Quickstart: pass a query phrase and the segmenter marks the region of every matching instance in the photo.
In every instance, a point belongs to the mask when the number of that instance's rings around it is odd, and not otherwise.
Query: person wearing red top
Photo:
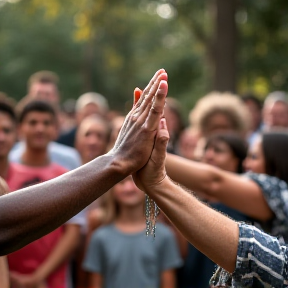
[[[8,255],[8,261],[10,272],[10,280],[13,287],[38,287],[57,288],[67,288],[68,268],[67,261],[74,251],[78,243],[80,235],[80,229],[79,225],[67,223],[41,238],[29,244],[23,248],[15,252]],[[50,180],[67,172],[67,170],[55,163],[51,163],[48,151],[48,144],[55,137],[57,128],[56,119],[56,115],[51,105],[45,102],[39,101],[32,101],[26,105],[20,115],[19,124],[19,130],[20,136],[25,142],[25,149],[21,158],[21,164],[15,163],[10,163],[6,180],[11,192],[21,189]]]

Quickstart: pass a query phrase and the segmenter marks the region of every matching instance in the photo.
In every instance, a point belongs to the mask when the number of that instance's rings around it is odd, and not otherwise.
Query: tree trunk
[[[237,5],[237,0],[215,0],[214,4],[215,6],[215,16],[214,20],[215,26],[215,37],[213,45],[212,58],[213,66],[214,70],[213,81],[213,89],[219,91],[228,91],[235,92],[236,84],[236,66],[237,44],[237,29],[235,20],[235,16]]]

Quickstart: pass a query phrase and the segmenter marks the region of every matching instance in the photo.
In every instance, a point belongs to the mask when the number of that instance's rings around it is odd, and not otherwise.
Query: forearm
[[[239,233],[238,224],[230,219],[215,211],[199,201],[192,195],[182,189],[167,178],[160,184],[151,188],[145,189],[145,192],[151,196],[171,221],[187,239],[189,242],[213,261],[228,271],[233,272],[235,268]]]
[[[273,217],[273,213],[267,203],[259,186],[254,181],[230,172],[219,169],[207,164],[200,163],[185,159],[181,157],[169,154],[171,155],[167,155],[166,164],[167,173],[172,179],[196,193],[201,197],[202,195],[208,200],[212,199],[220,202],[249,216],[264,221],[268,221]]]
[[[213,184],[219,182],[221,179],[221,174],[219,170],[214,167],[210,165],[197,162],[190,160],[185,159],[182,157],[170,154],[167,154],[166,159],[165,167],[168,174],[170,178],[191,190],[202,193],[212,194]]]
[[[35,272],[37,276],[37,278],[43,281],[53,272],[61,265],[65,262],[69,260],[76,248],[79,243],[80,239],[80,226],[72,224],[67,224],[65,228],[66,228],[64,234],[55,247],[49,256],[38,268]]]
[[[168,269],[170,270],[163,271],[161,274],[161,284],[160,288],[175,288],[176,286],[176,274],[174,269]]]
[[[8,266],[6,257],[0,257],[0,278],[1,288],[9,288],[9,277]]]
[[[64,223],[108,190],[118,182],[126,177],[125,170],[115,164],[112,156],[104,155],[75,170],[49,181],[17,191],[1,197],[0,206],[0,255],[4,255],[12,252],[18,249],[52,231]]]
[[[103,286],[103,276],[101,274],[97,273],[90,273],[89,278],[89,286],[87,287],[92,288],[102,288]]]

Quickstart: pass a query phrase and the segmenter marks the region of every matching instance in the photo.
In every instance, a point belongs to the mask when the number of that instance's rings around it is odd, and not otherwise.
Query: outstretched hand
[[[140,170],[133,174],[133,179],[138,188],[145,192],[150,189],[162,183],[167,176],[165,168],[165,164],[166,152],[167,144],[169,140],[169,134],[168,132],[165,118],[162,118],[159,124],[157,133],[154,147],[153,148],[152,153],[146,165]]]
[[[168,91],[167,74],[164,69],[160,69],[154,75],[147,86],[143,91],[139,100],[133,107],[125,119],[113,149],[108,153],[113,156],[115,160],[114,164],[119,166],[123,173],[128,175],[134,173],[146,164],[150,156],[152,151],[160,120],[163,114],[166,96]]]

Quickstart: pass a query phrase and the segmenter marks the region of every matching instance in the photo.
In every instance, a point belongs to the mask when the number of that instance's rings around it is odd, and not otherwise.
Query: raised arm
[[[138,187],[144,191],[156,201],[160,208],[187,240],[199,250],[216,263],[230,272],[234,271],[235,267],[238,243],[238,226],[236,222],[211,209],[206,205],[197,200],[193,195],[186,191],[176,184],[175,184],[167,177],[164,166],[166,153],[166,146],[168,138],[168,134],[165,120],[161,120],[161,124],[150,160],[145,167],[134,175],[134,180]]]
[[[100,196],[118,182],[145,165],[151,154],[158,125],[163,112],[167,90],[167,74],[162,68],[154,76],[144,90],[140,99],[127,116],[114,148],[107,154],[96,159],[78,168],[50,181],[23,189],[0,197],[0,255],[8,254],[45,235],[64,223]]]
[[[168,175],[175,181],[183,185],[196,193],[204,193],[206,196],[214,198],[232,208],[236,209],[249,216],[263,221],[267,221],[273,217],[273,213],[267,204],[267,203],[259,186],[253,181],[237,174],[225,171],[207,164],[191,161],[175,155],[167,154],[166,167]]]
[[[280,246],[278,240],[260,231],[255,227],[243,224],[239,224],[210,208],[202,203],[191,194],[172,182],[166,174],[165,167],[166,146],[169,137],[164,119],[160,126],[151,156],[149,161],[141,170],[134,174],[134,180],[138,187],[144,191],[157,202],[160,208],[187,239],[193,245],[199,250],[216,263],[231,273],[234,272],[233,276],[233,287],[254,287],[255,281],[262,287],[282,287],[287,281],[287,246]],[[219,269],[213,280],[213,284],[220,284],[216,287],[228,287],[226,282],[230,276],[224,270]]]

